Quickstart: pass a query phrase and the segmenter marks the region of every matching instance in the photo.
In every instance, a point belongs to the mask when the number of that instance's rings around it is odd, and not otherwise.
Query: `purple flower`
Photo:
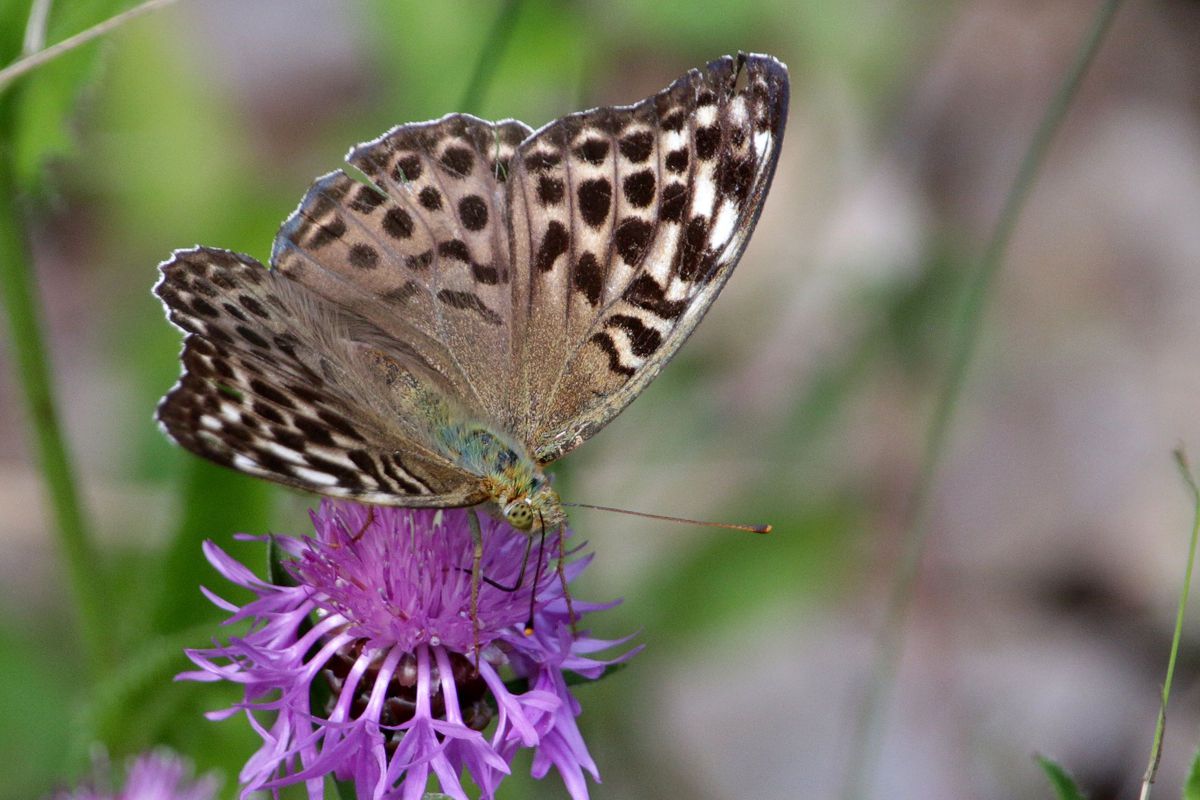
[[[57,793],[50,800],[215,800],[218,781],[212,776],[192,781],[190,764],[167,750],[158,750],[138,757],[128,767],[124,788],[114,789],[107,759],[98,757],[91,782],[72,791]]]
[[[229,680],[245,685],[244,701],[233,709],[208,715],[219,719],[243,709],[264,743],[240,772],[243,794],[304,782],[311,798],[321,798],[325,775],[354,783],[359,799],[421,798],[431,771],[445,794],[467,800],[459,778],[465,768],[485,798],[491,798],[519,748],[534,748],[533,775],[539,779],[555,766],[574,800],[587,800],[584,771],[599,779],[575,721],[581,708],[566,686],[565,670],[594,680],[610,665],[631,657],[636,649],[607,660],[592,655],[625,642],[572,634],[567,603],[553,563],[544,565],[536,581],[532,634],[526,634],[537,557],[529,557],[521,590],[509,590],[520,579],[528,537],[502,522],[481,518],[484,548],[478,609],[480,654],[475,672],[470,593],[473,548],[466,510],[417,510],[363,506],[326,500],[311,514],[317,536],[302,540],[280,537],[276,543],[294,558],[285,563],[295,585],[279,586],[263,581],[210,542],[204,546],[209,561],[229,580],[254,592],[257,598],[240,609],[205,590],[212,601],[233,613],[228,622],[251,620],[250,632],[216,648],[188,652],[200,670],[179,677],[205,681]],[[589,558],[567,563],[564,576],[570,581],[583,571]],[[612,606],[573,602],[576,616]],[[558,553],[557,536],[546,536],[546,552]]]

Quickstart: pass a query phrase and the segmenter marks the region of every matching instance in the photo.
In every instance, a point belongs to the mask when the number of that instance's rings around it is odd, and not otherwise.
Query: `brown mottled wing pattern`
[[[482,500],[477,479],[426,448],[418,410],[404,407],[404,394],[390,391],[388,370],[380,370],[378,353],[392,344],[389,336],[364,319],[326,301],[284,275],[242,255],[216,249],[198,248],[178,252],[161,266],[162,277],[155,289],[173,322],[187,332],[183,353],[184,375],[158,407],[158,419],[170,437],[189,450],[225,466],[299,488],[376,503],[412,506],[471,505]],[[427,366],[401,348],[385,361],[393,372],[420,376],[430,385],[437,385]]]
[[[742,55],[713,62],[636,105],[572,114],[537,131],[513,120],[492,123],[458,113],[430,123],[404,125],[350,152],[350,171],[336,171],[316,181],[275,239],[270,270],[246,256],[205,248],[181,251],[164,264],[157,290],[174,322],[186,331],[183,378],[159,406],[159,419],[171,437],[193,452],[240,470],[305,489],[378,503],[414,506],[463,505],[485,500],[479,478],[441,454],[437,432],[460,417],[488,423],[522,441],[543,464],[560,457],[608,422],[658,373],[703,316],[741,255],[767,192],[782,138],[787,102],[787,69],[771,57]]]
[[[635,105],[580,112],[551,123],[519,146],[508,185],[512,219],[515,273],[513,284],[514,371],[518,377],[508,414],[514,429],[543,464],[561,457],[606,424],[652,380],[693,330],[727,280],[747,244],[771,181],[784,129],[788,97],[787,68],[769,56],[743,55],[713,61],[703,70],[693,70],[660,93]]]
[[[340,170],[316,182],[277,237],[271,262],[276,269],[331,302],[353,310],[425,357],[458,400],[475,415],[505,427],[509,421],[498,415],[507,406],[509,369],[512,358],[511,301],[512,268],[505,187],[510,159],[531,128],[513,120],[493,123],[457,113],[434,122],[404,125],[352,151],[347,160],[372,183],[364,185]]]

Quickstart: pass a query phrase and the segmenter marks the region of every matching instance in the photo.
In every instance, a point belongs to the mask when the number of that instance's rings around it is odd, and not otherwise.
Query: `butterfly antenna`
[[[641,512],[624,509],[581,503],[561,502],[562,506],[585,508],[646,518],[701,526],[743,531],[758,534],[766,534],[771,532],[773,528],[770,524],[760,525],[752,525],[703,521],[671,516]]]

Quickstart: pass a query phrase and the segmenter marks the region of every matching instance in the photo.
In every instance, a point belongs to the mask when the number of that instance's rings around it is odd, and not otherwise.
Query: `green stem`
[[[11,131],[14,96],[9,96],[0,126],[0,291],[9,326],[9,348],[26,407],[40,466],[55,520],[55,530],[65,560],[88,662],[96,674],[102,673],[108,662],[106,607],[102,565],[81,508],[73,470],[57,414],[49,370],[49,358],[41,330],[38,307],[31,279],[31,262],[15,185]]]
[[[480,51],[474,70],[463,95],[460,110],[466,113],[478,114],[489,84],[496,70],[496,66],[511,38],[522,0],[506,0],[495,20]]]
[[[870,680],[857,718],[850,751],[843,797],[852,800],[866,796],[868,778],[874,773],[881,743],[882,710],[894,680],[905,632],[905,623],[913,596],[928,532],[929,501],[956,407],[977,345],[985,303],[1022,210],[1052,140],[1118,10],[1121,0],[1106,0],[1098,10],[1072,64],[1045,111],[1022,160],[995,227],[968,285],[955,321],[951,364],[937,399],[927,433],[919,475],[909,501],[908,517],[903,538],[903,550],[873,659]]]
[[[0,91],[4,90],[15,79],[80,46],[109,33],[136,18],[177,1],[175,0],[148,0],[142,4],[105,20],[58,43],[24,56],[0,70]]]
[[[1143,780],[1139,800],[1148,800],[1161,757],[1167,706],[1183,630],[1183,622],[1189,596],[1198,539],[1200,535],[1200,489],[1191,471],[1185,452],[1179,447],[1174,453],[1177,465],[1191,495],[1193,506],[1193,521],[1183,584],[1180,592],[1175,625],[1166,674],[1161,693],[1161,701],[1154,734],[1150,759]]]
[[[33,0],[30,10],[22,46],[22,56],[29,56],[42,50],[45,46],[46,33],[52,0]]]

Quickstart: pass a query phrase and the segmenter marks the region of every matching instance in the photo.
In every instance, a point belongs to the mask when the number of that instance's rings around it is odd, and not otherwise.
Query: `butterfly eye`
[[[527,531],[531,529],[533,521],[533,511],[526,501],[517,501],[507,506],[504,513],[510,525],[520,530]]]

